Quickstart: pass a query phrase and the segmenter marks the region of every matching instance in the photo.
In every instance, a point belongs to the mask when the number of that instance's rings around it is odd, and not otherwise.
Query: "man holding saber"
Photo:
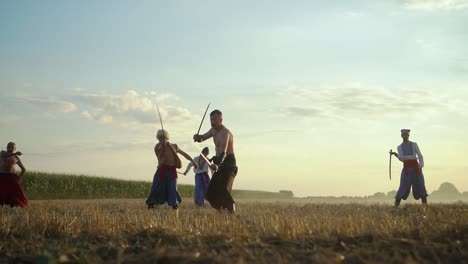
[[[158,161],[158,166],[154,176],[150,194],[146,202],[148,209],[152,208],[156,205],[167,203],[174,209],[178,209],[178,204],[182,201],[177,191],[177,168],[181,168],[182,164],[177,154],[181,154],[183,156],[189,161],[193,163],[196,169],[198,165],[194,163],[193,159],[176,145],[169,142],[169,133],[165,130],[158,130],[156,138],[160,141],[154,146],[154,151]]]
[[[195,186],[194,201],[196,205],[200,206],[204,206],[205,197],[208,187],[210,180],[208,173],[210,162],[205,159],[209,152],[208,147],[205,147],[199,156],[193,158],[194,163],[190,162],[187,167],[183,174],[186,175],[192,167],[196,164],[199,168],[194,168],[195,176]]]
[[[226,209],[231,213],[235,213],[235,203],[231,195],[232,188],[234,179],[237,174],[238,170],[234,153],[233,138],[232,132],[222,124],[222,112],[218,110],[214,110],[210,114],[211,129],[203,135],[195,134],[192,139],[197,142],[202,142],[212,137],[214,141],[216,154],[210,167],[214,172],[206,194],[206,198],[210,203],[212,207],[219,210]]]
[[[421,169],[424,167],[424,159],[417,143],[409,141],[409,137],[410,129],[401,129],[401,135],[403,142],[398,147],[398,153],[390,151],[390,155],[395,155],[403,164],[400,181],[400,185],[395,197],[395,207],[399,206],[402,199],[406,200],[408,197],[412,187],[413,196],[417,201],[420,197],[423,205],[427,206],[427,197],[428,195],[425,186],[424,177]]]

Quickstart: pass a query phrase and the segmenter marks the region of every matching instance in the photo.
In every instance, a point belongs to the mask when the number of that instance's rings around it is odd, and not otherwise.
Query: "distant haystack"
[[[393,198],[391,199],[395,198],[397,191],[395,190],[391,191],[390,190],[387,194],[387,198]]]
[[[378,192],[373,195],[368,197],[371,199],[376,199],[381,200],[386,199],[386,197],[385,193],[381,192]]]
[[[432,192],[431,196],[434,198],[439,199],[448,199],[461,198],[461,194],[455,186],[451,183],[445,182],[440,185],[439,189],[433,192]]]

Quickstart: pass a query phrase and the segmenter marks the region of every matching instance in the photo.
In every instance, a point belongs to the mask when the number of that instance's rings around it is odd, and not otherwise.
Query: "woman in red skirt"
[[[22,152],[16,152],[16,144],[10,141],[7,145],[7,151],[1,151],[0,154],[0,206],[8,205],[12,207],[19,206],[25,208],[29,207],[29,202],[27,198],[21,185],[20,180],[23,176],[26,170],[19,158]],[[15,171],[16,165],[17,165],[21,168],[21,172],[18,177]]]

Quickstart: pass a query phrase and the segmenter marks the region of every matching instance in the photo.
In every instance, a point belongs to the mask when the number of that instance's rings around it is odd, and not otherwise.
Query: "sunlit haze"
[[[24,154],[21,159],[28,170],[80,174],[126,179],[151,181],[157,164],[153,150],[156,132],[160,127],[156,106],[160,108],[164,126],[171,133],[171,141],[194,157],[207,145],[214,154],[213,140],[194,144],[192,136],[197,130],[206,106],[211,101],[210,111],[218,108],[223,112],[224,124],[234,133],[234,146],[239,169],[233,188],[266,191],[291,190],[297,196],[363,196],[397,189],[402,164],[393,157],[392,180],[388,176],[389,151],[401,144],[400,129],[411,128],[411,140],[417,142],[425,159],[424,173],[428,192],[436,190],[442,182],[452,182],[461,191],[468,191],[468,160],[464,150],[468,148],[468,1],[415,1],[368,1],[68,1],[4,1],[0,3],[0,145],[2,149],[12,140]],[[194,184],[193,174],[179,177],[178,184]],[[210,128],[209,116],[202,125],[203,134]],[[188,162],[182,158],[184,169]]]

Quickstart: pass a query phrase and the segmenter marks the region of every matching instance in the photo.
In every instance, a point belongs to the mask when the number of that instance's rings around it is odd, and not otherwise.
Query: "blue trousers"
[[[400,179],[400,185],[395,197],[397,199],[401,199],[406,200],[408,197],[411,189],[412,189],[413,197],[417,200],[423,197],[427,197],[428,195],[425,187],[425,183],[423,173],[416,168],[403,168]]]
[[[175,171],[167,170],[163,173],[166,175],[160,175],[160,169],[158,169],[153,177],[153,181],[150,194],[146,202],[147,205],[163,204],[167,202],[169,206],[176,206],[183,201],[182,200],[177,190],[177,175],[173,174],[178,172]]]
[[[207,172],[203,173],[197,174],[195,176],[195,189],[194,202],[198,205],[203,206],[204,204],[205,199],[205,195],[207,191],[209,182],[210,182],[210,179]]]

